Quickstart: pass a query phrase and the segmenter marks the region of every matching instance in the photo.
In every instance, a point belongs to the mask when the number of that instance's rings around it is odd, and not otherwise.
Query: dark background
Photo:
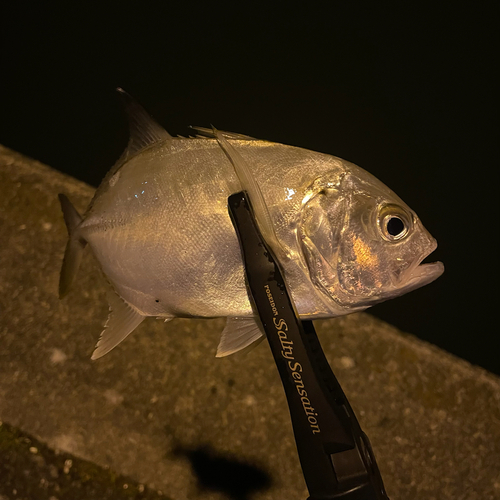
[[[0,31],[0,143],[96,186],[127,144],[127,128],[113,88],[120,86],[136,97],[171,134],[189,135],[188,125],[216,126],[223,129],[332,154],[357,163],[387,184],[418,213],[424,224],[440,244],[432,260],[443,260],[447,271],[438,281],[410,294],[372,308],[371,313],[401,328],[494,372],[500,373],[498,332],[493,318],[498,297],[498,152],[493,156],[493,141],[498,139],[498,119],[493,112],[496,27],[492,25],[493,13],[482,7],[449,2],[385,8],[373,3],[363,7],[352,4],[323,9],[319,7],[248,3],[106,3],[105,7],[93,8],[75,3],[62,8],[18,3],[2,11]]]

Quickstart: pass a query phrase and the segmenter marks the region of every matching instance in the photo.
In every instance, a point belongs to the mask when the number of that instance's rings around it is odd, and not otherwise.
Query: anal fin
[[[91,357],[92,360],[98,359],[109,352],[121,342],[143,321],[145,317],[136,311],[112,290],[108,290],[108,298],[110,310],[108,318],[95,349]]]
[[[254,342],[262,338],[264,335],[261,328],[254,317],[228,317],[226,325],[222,333],[220,342],[217,350],[216,357],[223,357],[237,352],[245,348]]]

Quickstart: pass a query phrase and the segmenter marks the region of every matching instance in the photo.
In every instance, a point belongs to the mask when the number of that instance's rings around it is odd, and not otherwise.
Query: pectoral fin
[[[92,360],[98,359],[106,354],[115,347],[122,341],[143,321],[145,317],[136,311],[112,290],[108,290],[108,297],[110,309],[108,318],[95,349],[91,357]]]
[[[256,221],[262,236],[265,242],[282,261],[288,259],[288,255],[286,250],[281,244],[277,238],[269,211],[260,188],[247,163],[231,144],[228,142],[222,133],[213,128],[213,133],[219,145],[233,166],[236,174],[240,182],[242,189],[247,192],[252,204]]]
[[[263,337],[263,332],[254,317],[228,317],[226,325],[222,333],[220,342],[217,350],[216,357],[223,357],[232,354],[241,350]]]

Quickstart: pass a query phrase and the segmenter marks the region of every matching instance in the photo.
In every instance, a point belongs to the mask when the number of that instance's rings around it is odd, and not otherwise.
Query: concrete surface
[[[90,356],[107,314],[103,281],[93,258],[87,250],[75,288],[63,302],[57,298],[58,275],[67,236],[57,200],[57,192],[65,193],[83,211],[93,192],[91,187],[0,146],[0,403],[0,419],[46,444],[51,449],[70,454],[129,477],[172,499],[305,499],[307,495],[295,449],[285,398],[267,343],[247,354],[221,359],[213,358],[224,320],[175,320],[167,324],[150,318],[121,345],[99,361],[90,362]],[[484,500],[500,498],[500,379],[363,313],[317,323],[317,329],[329,360],[374,447],[389,496],[394,500]],[[18,498],[10,491],[1,491],[4,498]]]
[[[152,490],[130,478],[119,475],[107,467],[103,467],[58,450],[53,450],[32,436],[5,423],[0,423],[0,500],[57,500],[61,499],[76,500],[168,500],[161,491]]]

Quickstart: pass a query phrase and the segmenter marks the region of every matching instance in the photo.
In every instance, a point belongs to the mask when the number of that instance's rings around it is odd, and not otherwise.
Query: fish
[[[380,302],[396,297],[432,282],[444,272],[442,262],[422,263],[437,247],[437,242],[424,227],[416,214],[391,190],[371,174],[354,164],[334,156],[240,134],[193,126],[196,136],[173,137],[160,125],[125,91],[118,89],[128,117],[130,136],[127,148],[97,189],[85,213],[81,216],[63,193],[59,197],[68,235],[59,282],[59,295],[62,299],[75,281],[85,247],[89,246],[97,259],[108,284],[109,315],[91,358],[99,359],[119,344],[149,316],[169,321],[175,318],[227,318],[216,353],[220,357],[235,353],[262,339],[263,331],[249,296],[239,242],[228,212],[228,197],[252,183],[259,196],[259,225],[267,228],[298,314],[302,320],[330,318],[364,310]],[[246,181],[239,175],[243,171],[248,176]]]

